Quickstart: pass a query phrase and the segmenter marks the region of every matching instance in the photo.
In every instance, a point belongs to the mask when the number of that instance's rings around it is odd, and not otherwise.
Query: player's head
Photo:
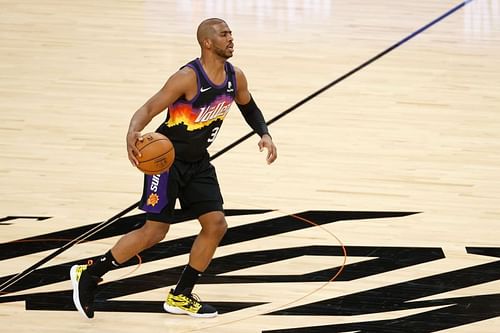
[[[217,18],[210,18],[201,22],[197,30],[197,39],[202,51],[206,51],[211,52],[225,59],[232,57],[234,51],[234,47],[232,33],[227,24],[224,20]]]

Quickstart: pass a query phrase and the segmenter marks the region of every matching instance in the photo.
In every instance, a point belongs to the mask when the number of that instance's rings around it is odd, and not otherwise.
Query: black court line
[[[473,0],[467,0],[454,7],[435,19],[388,48],[368,60],[315,92],[293,105],[267,122],[267,125],[270,125],[322,93],[374,62],[418,35],[457,11]],[[80,242],[117,221],[121,217],[134,209],[139,205],[138,201],[106,221],[89,230],[85,233],[69,242],[51,254],[5,282],[0,287],[0,291],[4,291],[10,286],[17,282],[44,264],[74,245]],[[217,158],[249,138],[256,133],[253,131],[230,144],[211,156],[210,160]]]
[[[473,0],[466,0],[460,4],[445,13],[401,40],[385,50],[338,78],[295,104],[268,121],[267,124],[270,125],[296,109],[319,95],[367,66],[374,62],[405,43],[414,37],[425,31],[434,25],[457,11]],[[211,159],[214,159],[228,151],[252,136],[256,132],[250,132],[244,136],[212,155]]]

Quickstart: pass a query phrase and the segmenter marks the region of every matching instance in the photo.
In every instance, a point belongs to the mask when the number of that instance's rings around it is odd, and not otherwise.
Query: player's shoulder
[[[244,74],[240,67],[237,66],[233,64],[231,64],[234,70],[235,74],[240,75],[244,75]]]
[[[246,82],[246,78],[244,73],[239,66],[232,65],[234,70],[235,75],[237,80],[240,81],[245,80]]]
[[[191,67],[185,66],[184,66],[172,74],[169,79],[170,82],[173,83],[181,85],[188,84],[193,81],[196,82],[196,75],[195,71]]]
[[[192,67],[188,66],[183,66],[185,67],[180,68],[174,75],[182,79],[191,79],[196,78],[196,73],[194,69]]]

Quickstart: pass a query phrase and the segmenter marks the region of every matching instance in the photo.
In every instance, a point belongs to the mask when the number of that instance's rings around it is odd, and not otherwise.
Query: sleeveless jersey
[[[225,63],[226,80],[220,85],[216,85],[211,82],[203,68],[199,58],[198,58],[181,67],[190,67],[195,71],[197,78],[197,95],[188,101],[183,96],[169,106],[166,120],[156,131],[167,136],[172,142],[175,149],[176,159],[191,162],[197,161],[208,155],[207,148],[215,139],[225,117],[228,112],[235,97],[236,85],[236,78],[233,66],[228,62]]]

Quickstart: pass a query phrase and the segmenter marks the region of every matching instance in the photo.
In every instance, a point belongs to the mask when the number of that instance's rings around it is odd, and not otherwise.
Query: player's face
[[[216,54],[221,57],[227,59],[233,56],[234,49],[234,45],[233,41],[232,32],[229,28],[226,23],[221,23],[213,26],[215,32],[212,40],[213,44],[213,49]]]

